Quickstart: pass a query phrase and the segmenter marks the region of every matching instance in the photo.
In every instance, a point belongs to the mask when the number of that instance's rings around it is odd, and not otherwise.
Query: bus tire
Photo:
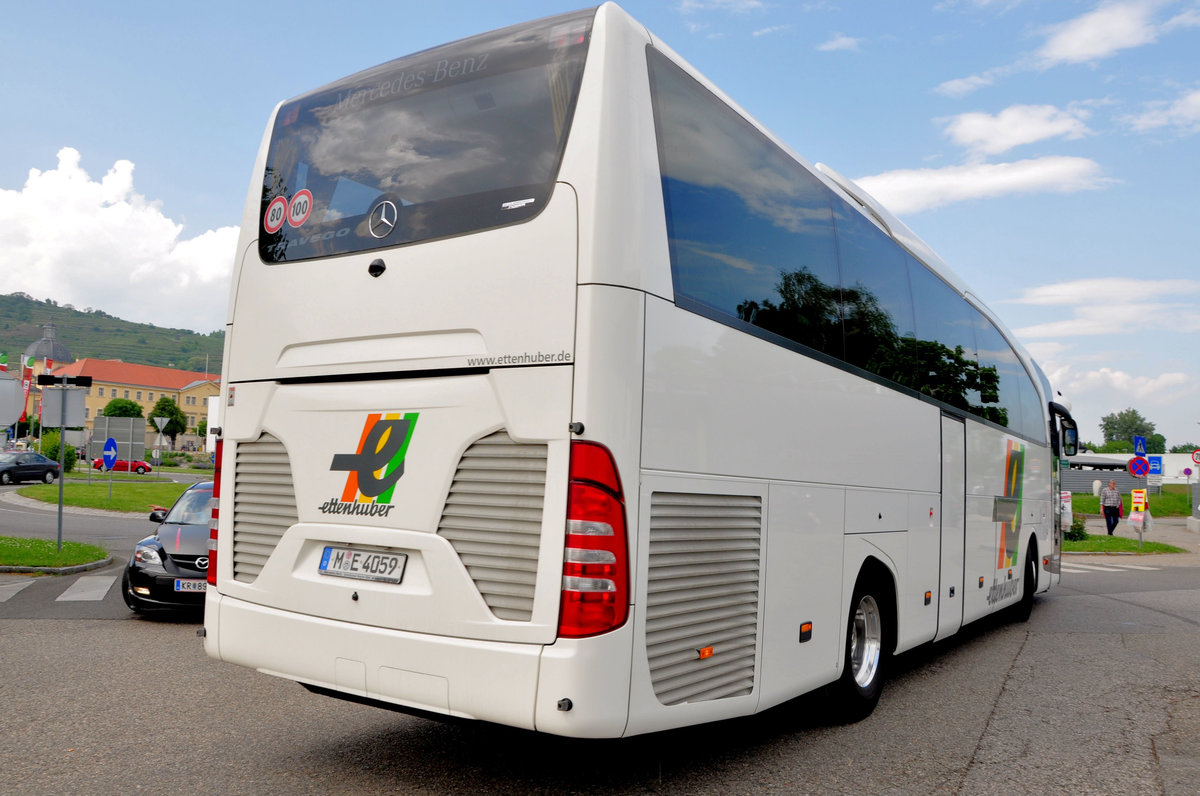
[[[1016,621],[1024,622],[1030,619],[1033,607],[1035,593],[1038,585],[1037,578],[1036,545],[1031,541],[1027,551],[1024,572],[1022,595],[1021,599],[1013,608],[1013,614]]]
[[[856,584],[850,606],[846,630],[843,673],[833,686],[834,708],[844,723],[852,723],[862,720],[872,713],[881,695],[888,652],[890,614],[888,610],[891,601],[883,579],[870,577],[864,572]]]

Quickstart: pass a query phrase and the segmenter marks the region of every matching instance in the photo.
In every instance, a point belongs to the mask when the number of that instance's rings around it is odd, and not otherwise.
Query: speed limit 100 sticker
[[[288,214],[288,201],[283,197],[276,197],[269,204],[264,217],[263,225],[266,232],[271,233],[278,232],[283,225]]]
[[[295,227],[300,227],[307,219],[311,213],[313,200],[312,195],[308,189],[302,189],[291,199],[288,205],[287,220],[290,226]]]

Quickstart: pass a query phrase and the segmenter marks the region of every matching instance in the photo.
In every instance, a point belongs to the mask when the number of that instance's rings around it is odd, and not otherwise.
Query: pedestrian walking
[[[1108,535],[1113,535],[1114,530],[1119,522],[1122,504],[1122,497],[1116,488],[1115,481],[1110,479],[1108,486],[1102,489],[1100,495],[1100,501],[1106,524]]]

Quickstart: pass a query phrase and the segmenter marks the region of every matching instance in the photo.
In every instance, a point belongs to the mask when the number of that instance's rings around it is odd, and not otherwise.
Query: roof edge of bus
[[[867,215],[875,220],[890,237],[927,265],[964,296],[971,291],[959,275],[917,234],[859,184],[822,162],[813,165],[819,175],[824,177],[865,211]]]

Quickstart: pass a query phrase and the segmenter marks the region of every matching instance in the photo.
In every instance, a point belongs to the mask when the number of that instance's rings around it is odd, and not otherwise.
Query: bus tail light
[[[219,505],[223,444],[223,440],[219,438],[215,442],[214,465],[214,479],[212,492],[210,529],[208,547],[208,566],[206,572],[207,583],[216,586]]]
[[[566,536],[564,555],[559,635],[571,638],[593,636],[615,629],[624,623],[628,615],[629,593],[629,571],[624,501],[616,466],[611,454],[605,447],[591,442],[573,441],[571,446]]]

